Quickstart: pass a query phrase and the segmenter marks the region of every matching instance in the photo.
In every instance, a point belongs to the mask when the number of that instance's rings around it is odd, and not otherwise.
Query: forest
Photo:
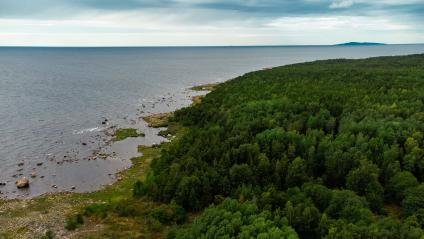
[[[189,128],[183,137],[162,152],[161,157],[152,162],[150,171],[145,181],[135,184],[134,197],[148,197],[160,202],[177,204],[192,213],[202,213],[192,223],[172,229],[167,238],[344,238],[424,238],[424,54],[398,57],[384,57],[355,60],[338,59],[291,65],[249,73],[219,85],[198,104],[177,111],[172,120]]]

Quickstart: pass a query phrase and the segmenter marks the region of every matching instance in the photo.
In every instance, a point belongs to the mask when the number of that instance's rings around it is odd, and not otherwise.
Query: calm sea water
[[[0,197],[13,198],[30,197],[49,192],[68,190],[74,186],[76,192],[95,190],[116,180],[114,173],[129,166],[129,158],[136,155],[135,146],[141,143],[147,145],[160,142],[161,138],[156,136],[157,130],[149,129],[140,117],[153,112],[169,111],[189,104],[190,94],[186,89],[195,85],[227,80],[247,72],[263,68],[320,59],[341,58],[361,58],[365,57],[424,53],[424,45],[390,45],[384,46],[342,47],[222,47],[164,48],[0,48],[0,183],[7,183],[0,186]],[[147,133],[147,137],[140,139],[131,139],[107,148],[106,152],[113,155],[106,160],[92,157],[100,148],[105,147],[108,132],[112,131],[111,127],[130,127],[137,128]],[[22,176],[30,177],[31,188],[23,190],[16,189],[15,181]]]

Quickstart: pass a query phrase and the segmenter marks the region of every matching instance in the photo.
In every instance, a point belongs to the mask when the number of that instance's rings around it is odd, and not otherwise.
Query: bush
[[[80,227],[84,222],[84,219],[82,215],[80,214],[75,214],[77,215],[73,215],[67,218],[66,223],[65,229],[66,227],[66,229],[71,231],[76,229]]]
[[[47,230],[49,231],[46,231],[45,236],[44,234],[41,238],[40,236],[40,239],[54,239],[55,235],[54,234],[51,230]]]
[[[150,230],[155,231],[160,231],[162,227],[162,223],[158,220],[153,218],[150,218],[148,221],[148,226]]]
[[[102,219],[106,218],[109,210],[110,210],[110,206],[107,204],[94,204],[87,206],[84,211],[84,215],[87,216],[94,216]]]
[[[146,195],[146,189],[143,183],[144,182],[138,181],[134,184],[133,189],[133,197],[138,198],[139,198]]]
[[[174,217],[174,213],[172,209],[164,205],[161,206],[152,210],[150,214],[152,217],[162,223],[166,224],[170,223],[173,219]]]
[[[151,217],[157,220],[163,224],[169,224],[173,223],[182,224],[187,221],[187,214],[184,208],[180,206],[174,202],[173,202],[169,205],[165,205],[165,204],[151,210],[149,214]]]
[[[187,214],[185,209],[181,206],[175,203],[171,203],[171,206],[173,210],[173,217],[174,221],[178,224],[182,224],[186,222],[187,220]]]
[[[124,217],[131,217],[136,216],[140,213],[136,210],[136,208],[132,203],[125,200],[121,201],[115,204],[114,209],[114,210],[119,216]]]

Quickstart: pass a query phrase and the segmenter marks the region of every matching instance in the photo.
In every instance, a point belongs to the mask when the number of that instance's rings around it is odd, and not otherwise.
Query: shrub
[[[67,218],[65,227],[66,229],[71,231],[76,229],[80,227],[84,222],[84,219],[82,215],[80,214],[75,214],[77,215],[73,215]]]
[[[171,203],[171,206],[173,210],[173,217],[174,221],[178,224],[182,224],[186,222],[187,220],[187,214],[185,209],[181,206],[175,203]]]
[[[138,181],[134,184],[133,189],[133,197],[138,198],[139,198],[146,195],[146,189],[143,183],[144,182]]]
[[[54,239],[55,235],[54,234],[51,230],[47,230],[49,231],[46,231],[45,236],[44,234],[41,238],[40,236],[40,239]]]
[[[152,217],[162,223],[166,224],[172,221],[174,217],[174,213],[172,209],[164,205],[161,206],[152,210],[150,214]]]
[[[123,200],[124,201],[120,201],[114,205],[114,210],[119,216],[124,217],[131,217],[136,216],[139,214],[134,205],[130,202]]]
[[[110,206],[107,204],[94,204],[87,206],[84,211],[84,215],[87,216],[94,216],[100,218],[106,218],[109,210],[110,210]]]
[[[148,221],[148,226],[150,230],[155,231],[160,231],[162,227],[162,223],[159,220],[152,218],[151,217]]]

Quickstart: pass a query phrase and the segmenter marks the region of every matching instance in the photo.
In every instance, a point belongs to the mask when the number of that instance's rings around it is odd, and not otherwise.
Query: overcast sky
[[[331,44],[349,41],[366,41],[392,43],[424,43],[424,0],[267,0],[0,0],[0,45],[31,46],[157,46],[204,45],[286,45]]]

